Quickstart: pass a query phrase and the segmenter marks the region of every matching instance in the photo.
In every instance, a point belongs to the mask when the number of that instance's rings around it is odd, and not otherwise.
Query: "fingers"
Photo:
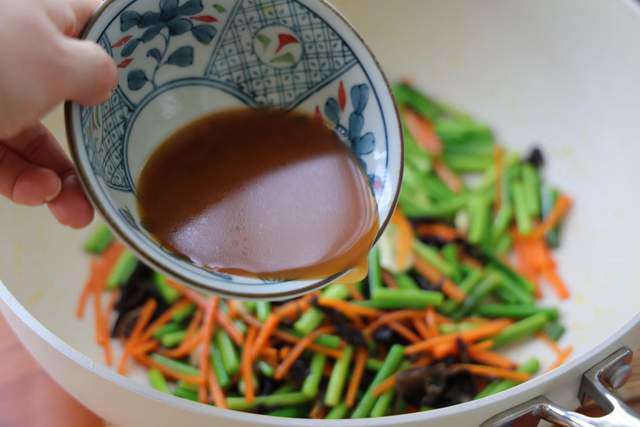
[[[73,13],[75,17],[75,24],[73,29],[68,35],[73,37],[77,36],[90,18],[94,12],[99,6],[101,4],[101,0],[66,0],[70,6]]]
[[[58,142],[45,126],[41,124],[37,124],[14,137],[3,142],[10,149],[28,162],[54,171],[60,176],[65,176],[71,173],[74,169],[73,163],[69,159]]]
[[[55,199],[48,204],[49,209],[60,223],[67,226],[75,228],[82,228],[90,224],[93,219],[94,213],[93,209],[86,197],[77,177],[74,173],[63,179],[61,192]]]
[[[53,200],[62,192],[62,183],[57,173],[51,170],[30,163],[26,161],[4,144],[0,144],[0,195],[4,196],[17,203],[30,206],[38,206]]]
[[[118,85],[118,75],[117,68],[113,60],[100,46],[93,42],[84,40],[66,39],[64,43],[66,76],[63,82],[65,98],[86,105],[94,105],[107,100]]]
[[[60,223],[71,227],[80,228],[89,224],[93,218],[93,208],[85,196],[75,172],[73,165],[51,133],[41,124],[23,132],[13,139],[0,143],[0,193],[17,203],[32,205],[48,204],[49,208]]]

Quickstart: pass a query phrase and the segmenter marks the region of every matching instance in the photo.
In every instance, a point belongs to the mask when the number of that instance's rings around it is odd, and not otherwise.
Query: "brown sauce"
[[[333,132],[309,116],[270,110],[250,110],[246,109],[213,114],[202,118],[177,131],[153,153],[141,172],[138,184],[138,201],[143,224],[163,246],[197,264],[216,271],[246,276],[279,279],[319,279],[355,267],[364,259],[375,238],[378,226],[377,208],[366,178],[355,157]]]

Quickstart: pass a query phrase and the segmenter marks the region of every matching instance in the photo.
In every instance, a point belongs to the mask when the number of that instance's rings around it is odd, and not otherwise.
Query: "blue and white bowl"
[[[299,111],[321,116],[359,158],[368,176],[378,204],[381,233],[393,209],[400,186],[402,167],[402,137],[397,114],[388,84],[373,55],[349,23],[323,0],[107,0],[84,31],[84,38],[96,41],[113,57],[120,70],[120,84],[108,101],[95,107],[86,107],[73,103],[66,105],[67,130],[73,155],[86,191],[103,216],[122,239],[151,265],[183,282],[229,297],[282,299],[293,297],[330,282],[339,276],[311,281],[268,282],[216,273],[191,264],[167,251],[155,242],[141,224],[136,201],[136,183],[143,166],[156,147],[177,129],[210,112],[241,107],[255,108],[270,107]]]

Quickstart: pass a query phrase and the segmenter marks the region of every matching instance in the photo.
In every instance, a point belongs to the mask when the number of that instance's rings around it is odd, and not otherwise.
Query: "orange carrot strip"
[[[543,237],[555,227],[569,211],[573,203],[572,199],[565,195],[561,195],[556,202],[556,203],[543,222],[534,230],[533,235],[537,237]]]
[[[208,301],[207,308],[205,312],[203,326],[201,335],[202,345],[199,364],[201,372],[202,378],[209,378],[209,361],[210,345],[214,330],[215,332],[217,315],[220,298],[216,296],[212,296]],[[208,403],[207,388],[205,384],[204,384],[199,387],[198,397],[201,403]]]
[[[417,318],[413,318],[412,321],[414,327],[417,331],[422,339],[425,340],[432,337],[430,336],[429,330],[426,323]]]
[[[460,237],[460,235],[456,229],[450,226],[444,224],[436,223],[431,224],[419,224],[416,228],[416,233],[421,237],[437,237],[445,241],[449,241],[454,240]]]
[[[98,291],[98,288],[102,289],[113,267],[124,250],[124,247],[119,243],[114,243],[98,258],[94,258],[91,263],[90,277],[87,281],[79,299],[76,311],[76,316],[81,319],[84,315],[89,298],[92,292]]]
[[[268,340],[277,328],[281,318],[277,315],[272,313],[267,318],[265,322],[262,326],[256,339],[254,343],[253,349],[254,353],[253,357],[255,358],[267,345]]]
[[[253,380],[252,358],[253,352],[253,348],[252,348],[257,332],[257,327],[251,327],[248,333],[243,347],[241,365],[241,373],[243,381],[245,385],[245,401],[250,404],[255,398],[255,386]]]
[[[456,370],[456,369],[468,372],[472,374],[492,378],[498,378],[520,382],[526,382],[531,376],[531,375],[524,373],[505,369],[497,368],[490,366],[470,364],[458,364],[452,365],[451,369]]]
[[[286,347],[282,347],[279,351],[279,358],[282,360],[284,360],[289,354],[291,350],[291,347],[287,346]]]
[[[364,373],[368,356],[368,352],[366,348],[357,348],[353,371],[349,383],[345,400],[347,407],[351,408],[355,403],[357,395]]]
[[[410,267],[412,259],[412,243],[415,237],[412,225],[397,207],[393,213],[391,218],[391,222],[396,228],[395,250],[396,266],[401,269]]]
[[[377,319],[365,328],[362,332],[366,335],[369,335],[379,328],[391,322],[396,321],[403,320],[409,318],[422,318],[425,314],[425,310],[398,310],[396,311],[384,314]]]
[[[186,356],[189,354],[200,344],[201,340],[200,334],[198,331],[199,325],[202,319],[202,311],[197,311],[188,326],[183,340],[179,346],[174,349],[160,351],[162,355],[173,358],[178,358]]]
[[[159,343],[155,341],[151,340],[153,341],[149,341],[136,344],[132,347],[131,352],[133,354],[145,354],[155,350],[159,347]]]
[[[401,323],[397,321],[389,322],[389,327],[410,342],[415,343],[421,341],[421,338]]]
[[[433,358],[432,358],[428,356],[423,356],[415,362],[411,364],[412,369],[413,368],[420,367],[424,367],[428,366],[433,362]]]
[[[274,373],[274,377],[277,381],[283,379],[293,364],[302,354],[306,348],[310,346],[317,337],[324,334],[333,332],[334,328],[330,326],[322,327],[317,329],[298,342],[286,356]]]
[[[168,277],[166,283],[171,287],[177,291],[186,298],[195,304],[202,309],[206,309],[207,303],[206,299],[201,295],[197,292],[176,282],[169,278]]]
[[[491,337],[495,335],[511,324],[513,320],[507,319],[500,319],[488,322],[474,329],[458,333],[438,336],[406,347],[405,354],[409,355],[431,350],[440,344],[447,343],[455,345],[455,341],[459,338],[466,342],[472,342]]]
[[[313,406],[310,412],[309,413],[309,418],[314,419],[324,419],[326,415],[327,409],[325,405],[323,403],[321,399],[318,399]]]
[[[426,323],[428,330],[428,337],[434,337],[439,336],[438,322],[435,311],[432,306],[427,309],[426,319]]]
[[[552,286],[554,290],[558,297],[565,300],[570,298],[570,292],[566,284],[558,274],[555,270],[548,269],[543,273],[544,277]]]
[[[316,344],[311,344],[308,348],[313,351],[324,354],[335,359],[341,358],[343,351],[338,349],[334,349]],[[296,344],[300,342],[301,338],[297,337],[293,335],[280,330],[276,330],[272,335],[278,338],[289,343]]]
[[[244,339],[243,334],[235,326],[231,320],[228,315],[221,310],[217,310],[217,320],[219,324],[227,333],[237,346],[242,346]]]
[[[194,385],[199,385],[204,383],[204,379],[199,376],[197,377],[185,375],[179,372],[177,372],[157,362],[148,356],[141,354],[137,354],[133,356],[138,362],[144,366],[148,367],[152,367],[157,369],[167,376],[173,379],[177,380],[181,380]]]
[[[156,308],[157,304],[155,300],[149,299],[145,304],[140,314],[137,319],[133,330],[129,338],[126,343],[118,368],[118,373],[125,375],[127,370],[127,362],[131,354],[132,349],[138,341],[143,330],[150,320]]]
[[[459,176],[452,171],[442,160],[436,160],[434,164],[434,169],[436,173],[447,185],[453,192],[457,193],[461,191],[464,185],[462,181]]]
[[[492,366],[504,369],[514,369],[517,365],[514,361],[496,352],[488,350],[480,350],[470,347],[468,351],[469,356],[475,361],[485,365]]]
[[[289,302],[281,306],[274,310],[274,314],[281,319],[286,318],[290,318],[295,316],[299,316],[310,306],[311,300],[315,295],[313,294],[308,294],[303,297]]]
[[[383,314],[383,311],[377,309],[366,307],[360,306],[341,300],[322,297],[318,299],[318,304],[327,307],[335,309],[350,317],[354,316],[377,317]]]
[[[450,298],[457,302],[461,302],[466,298],[466,294],[456,285],[449,279],[445,277],[442,273],[425,260],[418,256],[416,256],[414,262],[415,269],[432,283],[442,283],[442,291]]]
[[[398,284],[397,284],[395,279],[390,273],[383,269],[382,274],[382,279],[386,286],[390,288],[395,289],[399,288]]]
[[[215,406],[226,409],[227,407],[226,400],[224,392],[220,386],[216,376],[214,370],[210,370],[208,378],[209,393],[213,400]]]
[[[556,359],[548,369],[547,371],[551,371],[559,367],[567,361],[567,360],[571,355],[573,351],[573,348],[574,347],[570,346],[565,349],[561,351],[561,352]]]
[[[357,287],[358,283],[350,283],[352,284],[347,284],[345,285],[349,293],[350,297],[354,300],[359,301],[364,300],[364,297]]]
[[[186,300],[182,300],[177,303],[167,310],[159,317],[155,321],[151,323],[142,336],[140,340],[144,341],[152,337],[155,332],[163,326],[172,320],[174,313],[182,309],[186,306],[190,304],[190,302]]]
[[[397,379],[395,374],[389,377],[380,383],[372,390],[373,394],[374,397],[378,397],[381,395],[394,388],[396,384]]]
[[[227,303],[228,310],[228,314],[231,319],[233,319],[237,318],[238,314],[238,310],[237,305],[238,307],[238,302],[235,300],[229,300]]]
[[[404,109],[403,114],[407,128],[418,144],[429,153],[435,156],[441,155],[443,150],[443,146],[431,122],[429,121],[410,109]]]

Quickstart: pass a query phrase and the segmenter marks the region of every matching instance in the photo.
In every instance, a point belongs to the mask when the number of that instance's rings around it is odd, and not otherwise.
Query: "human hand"
[[[93,217],[93,210],[82,190],[73,165],[51,133],[39,121],[48,112],[65,100],[72,100],[87,105],[93,105],[105,101],[117,85],[117,69],[111,58],[96,43],[75,39],[101,0],[0,0],[0,56],[2,63],[0,70],[0,194],[19,204],[34,206],[46,204],[58,221],[65,225],[78,228],[88,225]]]

